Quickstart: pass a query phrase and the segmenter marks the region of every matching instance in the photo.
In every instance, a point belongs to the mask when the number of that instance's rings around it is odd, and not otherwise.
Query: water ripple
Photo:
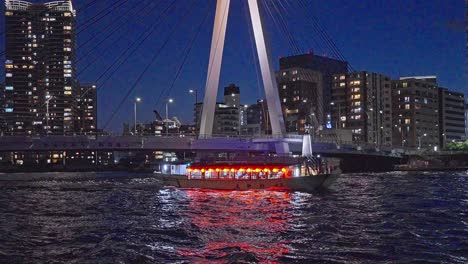
[[[468,173],[397,173],[373,174],[344,174],[331,189],[316,193],[257,191],[233,192],[194,190],[162,189],[160,182],[148,175],[96,173],[90,174],[42,174],[2,175],[0,186],[0,263],[207,263],[268,263],[275,262],[316,263],[468,263]]]

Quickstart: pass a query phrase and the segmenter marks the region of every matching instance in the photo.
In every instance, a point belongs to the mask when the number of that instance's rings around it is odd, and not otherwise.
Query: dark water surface
[[[38,174],[0,175],[0,259],[0,263],[204,263],[255,263],[259,262],[308,263],[468,263],[468,173],[399,173],[342,175],[330,190],[312,194],[263,191],[231,192],[162,189],[159,181],[146,175],[110,173],[82,174],[77,173],[41,174],[43,179],[37,180]]]

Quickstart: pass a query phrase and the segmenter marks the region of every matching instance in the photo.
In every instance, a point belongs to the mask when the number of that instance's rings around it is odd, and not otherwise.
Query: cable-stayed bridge
[[[261,14],[270,14],[274,22],[287,38],[291,49],[296,52],[300,52],[299,46],[287,29],[287,24],[283,16],[274,16],[284,8],[281,3],[275,0],[261,2],[257,0],[245,0],[248,10],[249,24],[253,39],[254,52],[257,56],[258,65],[268,107],[269,121],[274,137],[270,136],[242,138],[238,137],[218,137],[212,134],[215,107],[218,90],[227,27],[231,0],[217,0],[204,98],[199,135],[204,137],[161,137],[129,136],[99,136],[95,138],[91,138],[84,136],[55,136],[45,135],[41,137],[20,136],[16,137],[1,136],[0,151],[54,151],[77,150],[118,151],[152,150],[182,152],[188,151],[193,152],[213,151],[226,152],[253,152],[276,153],[280,155],[286,155],[301,152],[302,136],[293,136],[286,134],[281,105],[280,101],[268,43],[265,37],[265,21]],[[161,11],[155,18],[155,23],[147,27],[145,32],[131,41],[129,47],[123,51],[108,68],[104,70],[97,80],[103,86],[117,71],[152,35],[171,12],[175,12],[178,1],[174,0],[168,4],[161,1],[153,4],[146,2],[131,7],[127,12],[137,14],[146,8],[146,12],[156,9]],[[159,58],[171,37],[177,32],[177,28],[192,10],[184,8],[185,14],[168,30],[169,34],[160,47],[154,50],[149,62],[144,66],[136,79],[113,110],[110,116],[105,122],[104,127],[114,118],[150,69],[152,64]],[[373,148],[362,149],[357,147],[341,145],[336,143],[320,143],[316,142],[313,147],[314,152],[320,155],[339,156],[347,155],[388,157],[395,158],[394,154]],[[189,42],[182,62],[179,66],[174,79],[169,86],[160,91],[156,104],[172,89],[179,76],[199,31],[195,31]],[[120,0],[114,3],[111,8],[94,16],[86,23],[77,28],[78,33],[91,26],[127,2]],[[330,39],[316,23],[312,21],[315,31],[338,58],[344,58],[337,48]],[[120,29],[113,25],[101,32],[110,36]],[[93,42],[93,36],[80,45],[85,45]],[[205,15],[197,30],[202,27],[208,15]],[[105,41],[97,41],[94,46],[100,46]],[[118,17],[119,22],[129,20],[122,17]],[[206,14],[210,12],[209,4],[206,6]],[[87,5],[92,6],[96,1],[90,1]],[[91,55],[93,48],[84,55]],[[300,5],[305,6],[304,1],[299,0]],[[190,6],[196,5],[197,1],[192,1]],[[86,71],[89,64],[81,70]],[[262,4],[265,10],[261,11]]]

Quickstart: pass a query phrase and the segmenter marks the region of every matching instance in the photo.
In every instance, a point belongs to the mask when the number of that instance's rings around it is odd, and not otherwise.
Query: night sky
[[[437,75],[441,86],[466,93],[467,86],[464,80],[465,50],[465,5],[463,0],[362,0],[356,1],[334,0],[320,1],[306,1],[308,7],[345,56],[356,70],[366,70],[386,74],[394,78],[411,75]],[[199,100],[202,100],[206,75],[215,5],[215,0],[177,0],[174,9],[154,32],[128,60],[103,85],[108,73],[97,82],[99,89],[99,127],[103,126],[117,106],[155,54],[160,53],[107,128],[118,133],[122,130],[122,123],[131,121],[133,117],[133,101],[138,95],[142,100],[138,107],[138,120],[149,121],[154,118],[153,109],[158,109],[164,117],[164,102],[169,96],[175,100],[169,109],[169,115],[178,117],[184,122],[192,122],[194,97],[188,94],[188,89],[199,89]],[[112,10],[112,14],[90,25],[85,22],[119,1],[115,0],[102,0],[88,8],[78,12],[78,79],[83,83],[94,83],[133,41],[155,23],[158,15],[172,1],[140,0],[121,1],[122,5]],[[252,49],[251,34],[247,24],[245,0],[232,0],[220,86],[220,96],[222,87],[234,82],[241,87],[242,104],[249,104],[264,96],[259,87]],[[304,53],[310,50],[317,54],[333,55],[323,42],[318,41],[305,11],[299,7],[297,0],[282,0],[283,14],[295,43]],[[278,58],[296,53],[288,44],[288,38],[276,27],[269,15],[265,12],[269,40],[275,67],[277,70]],[[74,6],[78,9],[91,0],[74,0]],[[190,40],[206,16],[197,38],[189,46]],[[164,49],[160,49],[177,23],[179,24]],[[192,48],[181,68],[187,47]],[[4,50],[4,34],[0,41],[0,51]],[[0,32],[4,32],[4,18],[0,25]],[[179,79],[175,79],[176,72],[181,69]],[[108,32],[114,31],[113,35],[107,37]],[[0,73],[4,76],[3,64]]]

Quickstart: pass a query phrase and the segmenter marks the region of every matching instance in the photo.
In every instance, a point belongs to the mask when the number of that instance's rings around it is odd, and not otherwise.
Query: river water
[[[161,188],[161,183],[149,175],[117,173],[0,174],[0,263],[249,263],[468,263],[468,173],[395,173],[342,175],[330,189],[314,193],[259,191],[231,192],[171,189]]]

